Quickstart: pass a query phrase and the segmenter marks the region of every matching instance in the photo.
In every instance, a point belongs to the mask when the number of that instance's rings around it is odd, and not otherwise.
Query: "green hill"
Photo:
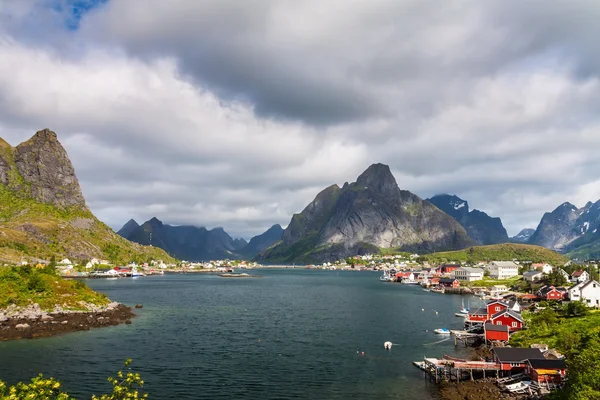
[[[49,260],[53,255],[58,259],[66,257],[74,261],[84,261],[93,258],[106,259],[114,263],[143,262],[154,259],[169,262],[174,260],[162,250],[149,246],[143,246],[128,241],[121,237],[94,216],[85,203],[72,165],[63,147],[58,141],[54,132],[46,129],[38,132],[29,140],[13,148],[4,141],[0,139],[0,263],[19,263],[23,261]]]
[[[502,260],[514,260],[538,262],[546,262],[552,265],[563,265],[570,259],[554,251],[538,246],[522,244],[505,243],[503,244],[470,247],[463,250],[435,253],[423,255],[422,258],[430,262],[448,262],[452,261],[476,263],[481,261]]]

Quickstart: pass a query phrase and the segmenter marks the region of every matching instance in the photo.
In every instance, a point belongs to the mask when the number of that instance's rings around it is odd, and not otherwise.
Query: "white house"
[[[506,279],[514,277],[518,275],[519,266],[511,261],[493,261],[486,266],[486,270],[489,271],[490,277],[496,279]]]
[[[462,267],[455,270],[451,273],[451,277],[460,281],[474,281],[483,280],[484,274],[484,270],[479,268],[467,267]]]
[[[62,260],[57,264],[66,265],[72,265],[72,262],[67,258],[66,258]]]
[[[570,277],[569,275],[564,269],[560,268],[558,270],[560,274],[564,277],[566,281],[570,281]]]
[[[581,270],[576,270],[571,276],[571,282],[576,283],[586,282],[589,281],[590,277],[587,271]]]
[[[533,282],[541,280],[543,273],[542,271],[534,269],[527,271],[523,273],[523,277],[525,281]]]
[[[553,270],[554,267],[551,265],[547,263],[535,263],[532,265],[532,269],[535,269],[540,271],[544,273],[545,274],[550,274]]]
[[[586,282],[580,282],[568,289],[569,299],[572,301],[583,301],[589,307],[600,307],[600,283],[594,280]]]

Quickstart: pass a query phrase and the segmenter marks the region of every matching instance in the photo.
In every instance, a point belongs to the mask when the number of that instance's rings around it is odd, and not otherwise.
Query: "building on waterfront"
[[[436,268],[435,273],[438,275],[448,275],[448,276],[454,271],[460,268],[461,266],[460,264],[450,263],[444,263],[446,264],[442,264]]]
[[[491,278],[496,279],[507,279],[518,276],[519,266],[511,261],[493,261],[486,266],[486,269],[489,273]]]
[[[460,281],[470,281],[468,282],[474,281],[483,280],[484,274],[483,269],[470,267],[461,267],[451,272],[451,276]]]
[[[496,325],[489,323],[485,323],[484,327],[485,341],[498,341],[507,342],[510,337],[510,331],[508,326],[500,325]]]
[[[493,347],[492,350],[493,361],[499,364],[502,371],[509,371],[513,373],[520,372],[524,372],[526,368],[528,360],[544,360],[545,357],[541,350],[536,348],[521,348],[499,347]]]
[[[460,287],[460,283],[457,279],[449,278],[440,278],[439,281],[439,285],[445,287],[457,288]]]
[[[567,369],[566,363],[564,359],[528,359],[526,364],[525,371],[526,374],[539,384],[545,384],[550,383],[559,384],[563,382],[565,378]]]

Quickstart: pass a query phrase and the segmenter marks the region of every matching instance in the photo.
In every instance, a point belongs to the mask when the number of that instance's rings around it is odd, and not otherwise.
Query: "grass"
[[[461,285],[465,286],[474,287],[491,287],[497,285],[503,285],[510,289],[513,286],[522,281],[522,277],[517,276],[507,279],[500,280],[498,279],[485,279],[477,281],[465,282],[461,282]]]
[[[505,243],[503,244],[470,247],[462,250],[435,253],[423,255],[422,258],[430,262],[449,262],[451,261],[472,263],[485,262],[496,260],[513,260],[537,262],[545,262],[554,265],[561,266],[568,261],[568,258],[554,251],[538,246],[522,244]]]
[[[523,314],[530,328],[516,333],[511,336],[510,344],[514,347],[528,347],[532,344],[540,343],[546,344],[551,348],[555,348],[564,353],[570,351],[573,343],[575,343],[582,334],[591,334],[595,333],[600,335],[600,311],[591,311],[588,315],[580,317],[558,317],[554,323],[548,323],[541,321],[535,321],[535,316],[529,313]]]
[[[38,303],[43,310],[50,310],[59,305],[66,309],[83,309],[81,302],[102,305],[108,304],[109,300],[105,295],[95,292],[85,285],[84,281],[67,280],[55,275],[55,272],[47,267],[43,269],[27,266],[22,267],[0,267],[0,308],[4,308],[12,304],[19,306],[26,306],[33,303]]]

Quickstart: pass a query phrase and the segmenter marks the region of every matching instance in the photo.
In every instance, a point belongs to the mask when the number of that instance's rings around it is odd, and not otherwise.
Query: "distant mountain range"
[[[141,225],[131,220],[118,233],[129,240],[162,248],[175,257],[192,261],[225,258],[256,258],[260,261],[274,263],[317,262],[386,249],[424,253],[460,249],[473,245],[488,245],[514,242],[541,246],[579,258],[600,258],[600,201],[586,204],[581,210],[569,203],[564,203],[552,212],[544,215],[537,229],[524,229],[515,236],[509,238],[500,218],[490,216],[481,210],[470,210],[468,202],[455,195],[443,194],[424,200],[408,191],[399,188],[388,166],[381,164],[374,164],[358,177],[356,182],[339,186],[334,184],[322,190],[300,214],[294,214],[285,231],[278,224],[247,242],[243,239],[234,239],[221,228],[209,230],[202,227],[166,225],[154,218]]]
[[[284,230],[278,225],[273,226],[263,234],[254,237],[248,242],[243,239],[234,239],[220,227],[209,230],[203,227],[187,226],[175,226],[164,224],[155,217],[140,225],[134,220],[128,221],[117,233],[123,237],[137,243],[159,247],[178,259],[193,261],[204,261],[218,259],[224,259],[253,258],[259,253],[280,240]]]
[[[519,243],[528,243],[531,237],[535,232],[535,229],[528,228],[524,228],[526,229],[521,230],[517,235],[510,238],[511,243],[512,242]]]
[[[346,256],[377,251],[381,248],[421,252],[460,249],[474,244],[463,227],[454,219],[433,205],[410,192],[399,188],[388,166],[381,164],[373,164],[352,183],[345,183],[341,188],[337,185],[332,185],[320,192],[312,202],[299,214],[294,215],[285,231],[281,242],[258,256],[260,260],[268,262],[316,262],[339,259]]]
[[[427,200],[446,213],[458,221],[465,229],[469,237],[474,240],[477,244],[484,245],[504,243],[508,242],[509,238],[500,218],[495,217],[491,217],[484,212],[477,210],[470,211],[468,202],[454,195],[442,194],[433,197]]]
[[[549,248],[557,251],[566,253],[570,256],[582,259],[595,258],[600,258],[600,200],[594,203],[590,202],[580,209],[568,202],[563,203],[552,212],[544,214],[537,228],[530,238],[529,243]]]

